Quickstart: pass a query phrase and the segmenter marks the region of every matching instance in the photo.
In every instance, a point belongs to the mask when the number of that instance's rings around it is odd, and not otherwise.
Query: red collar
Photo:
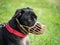
[[[19,37],[23,37],[22,38],[26,37],[26,35],[20,32],[19,32],[16,30],[10,27],[9,24],[6,24],[6,29],[11,33]]]

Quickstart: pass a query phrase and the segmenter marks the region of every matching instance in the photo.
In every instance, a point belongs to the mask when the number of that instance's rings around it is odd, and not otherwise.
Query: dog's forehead
[[[25,8],[21,9],[25,11],[26,12],[32,11],[30,12],[34,11],[30,8]]]

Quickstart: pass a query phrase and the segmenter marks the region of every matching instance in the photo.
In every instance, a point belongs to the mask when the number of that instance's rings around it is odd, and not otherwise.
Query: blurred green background
[[[30,45],[60,45],[60,0],[0,0],[0,24],[6,22],[8,22],[8,19],[9,21],[14,14],[16,10],[20,8],[29,7],[33,8],[34,11],[38,17],[38,21],[46,25],[46,29],[44,33],[44,34],[39,35],[35,35],[31,34],[29,35],[30,39]]]

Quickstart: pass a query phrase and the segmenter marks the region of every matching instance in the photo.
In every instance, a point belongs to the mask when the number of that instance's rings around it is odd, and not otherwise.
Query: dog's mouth
[[[31,27],[23,25],[20,24],[17,18],[16,19],[16,20],[19,25],[25,32],[34,34],[38,35],[43,33],[45,29],[45,26],[41,24],[38,22],[37,22],[32,26]],[[28,31],[24,28],[25,26],[28,30]]]
[[[43,25],[38,22],[36,22],[32,27],[27,27],[29,32],[30,33],[37,34],[38,35],[43,33],[45,29],[45,26]]]

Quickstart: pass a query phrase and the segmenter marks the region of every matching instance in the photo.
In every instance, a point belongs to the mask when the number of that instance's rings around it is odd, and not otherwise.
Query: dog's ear
[[[24,10],[22,9],[17,9],[17,11],[16,11],[14,16],[12,17],[16,18],[22,16],[22,15],[24,12]]]

